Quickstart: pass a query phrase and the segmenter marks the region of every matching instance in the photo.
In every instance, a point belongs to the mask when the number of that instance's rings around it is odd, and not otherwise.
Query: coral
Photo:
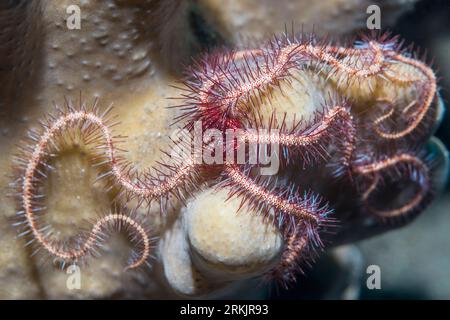
[[[405,219],[427,207],[433,190],[429,161],[421,160],[419,153],[408,150],[426,136],[438,104],[434,102],[437,88],[434,73],[423,63],[405,56],[397,39],[384,35],[378,38],[365,37],[352,47],[341,47],[318,41],[312,36],[303,34],[296,36],[286,34],[268,43],[265,48],[215,53],[207,56],[189,71],[183,95],[182,113],[174,119],[188,129],[187,136],[194,134],[198,122],[203,130],[219,130],[220,140],[229,131],[239,133],[230,141],[217,143],[201,135],[201,151],[226,157],[226,163],[205,164],[197,161],[190,149],[174,158],[159,161],[160,167],[141,173],[122,156],[117,155],[117,143],[111,129],[114,124],[108,118],[111,107],[100,113],[97,100],[89,110],[81,98],[76,109],[69,100],[65,110],[42,123],[43,132],[30,132],[31,143],[25,143],[24,153],[18,157],[19,171],[19,214],[24,218],[17,224],[27,229],[19,235],[32,234],[31,240],[53,257],[65,262],[76,263],[89,254],[93,254],[104,237],[103,229],[112,223],[128,225],[131,237],[142,249],[130,259],[127,269],[135,268],[145,263],[150,254],[150,238],[139,220],[123,212],[106,215],[94,222],[91,231],[71,242],[58,242],[51,238],[51,226],[38,226],[37,212],[46,209],[40,202],[40,185],[52,167],[49,159],[65,148],[58,143],[72,128],[94,158],[93,164],[101,168],[98,178],[111,178],[107,190],[117,187],[119,191],[114,202],[128,202],[137,198],[137,208],[159,201],[162,215],[166,215],[165,204],[175,198],[182,201],[202,184],[197,181],[202,177],[208,182],[218,181],[217,190],[229,189],[229,197],[241,199],[238,208],[262,216],[264,223],[273,222],[284,236],[286,243],[280,262],[267,273],[278,277],[284,285],[295,280],[295,273],[311,260],[324,245],[320,235],[334,227],[335,219],[329,217],[332,211],[319,196],[293,183],[284,185],[256,173],[262,172],[261,163],[251,164],[249,153],[244,155],[244,163],[238,164],[235,154],[246,141],[256,145],[258,151],[270,145],[283,167],[300,166],[304,170],[316,163],[329,162],[336,168],[329,175],[340,176],[352,187],[360,184],[355,193],[371,214],[384,219],[401,217]],[[289,97],[289,91],[281,91],[281,83],[288,83],[294,91],[295,74],[300,72],[324,75],[337,91],[323,100],[320,110],[313,111],[310,118],[296,120],[287,108],[281,109],[274,103],[271,113],[259,108],[260,102],[278,95]],[[414,184],[415,191],[395,208],[377,209],[370,204],[373,192],[389,178],[389,185],[402,185],[407,189]],[[230,267],[232,263],[218,251],[198,241],[202,231],[192,233],[191,225],[202,215],[190,202],[186,213],[192,217],[187,228],[192,247],[209,265],[216,259]],[[363,110],[364,116],[353,105],[353,99],[375,100],[373,110]],[[379,129],[388,118],[393,123],[386,129]],[[388,111],[377,117],[380,110],[379,100]],[[180,142],[175,140],[172,149],[179,150]],[[405,106],[398,100],[413,99]],[[371,180],[368,186],[358,180]],[[219,239],[229,236],[214,233]],[[244,261],[244,265],[248,268],[252,263]],[[393,140],[397,143],[393,146],[388,144]],[[217,191],[209,197],[218,197]],[[275,152],[280,145],[283,151]]]

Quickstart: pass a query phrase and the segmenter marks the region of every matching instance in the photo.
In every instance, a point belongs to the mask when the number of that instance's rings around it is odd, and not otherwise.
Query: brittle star
[[[329,146],[333,141],[339,161],[333,164],[335,176],[359,187],[359,197],[369,212],[382,219],[408,216],[423,209],[430,200],[433,188],[430,177],[430,160],[409,149],[410,141],[420,141],[425,134],[436,94],[436,79],[432,70],[422,62],[406,56],[395,37],[364,38],[353,47],[340,47],[303,35],[297,37],[286,35],[276,38],[262,48],[214,53],[206,56],[189,69],[188,78],[181,89],[186,92],[179,97],[185,101],[176,107],[183,112],[173,121],[182,122],[191,133],[196,121],[200,121],[204,129],[232,130],[241,131],[232,145],[239,143],[255,143],[262,148],[270,143],[281,147],[280,160],[285,165],[308,166],[312,163],[330,159]],[[70,243],[53,240],[47,226],[39,224],[44,196],[38,191],[51,168],[50,161],[59,151],[58,138],[70,130],[78,130],[82,141],[94,155],[93,163],[103,169],[100,178],[121,189],[117,202],[129,203],[131,199],[137,199],[139,207],[159,200],[163,209],[171,194],[183,202],[188,194],[192,196],[203,180],[215,180],[217,188],[231,188],[230,196],[240,197],[249,210],[255,212],[276,223],[287,241],[280,262],[268,274],[285,282],[295,280],[294,274],[323,247],[320,232],[335,225],[330,206],[312,191],[302,191],[294,183],[284,186],[271,179],[262,179],[254,170],[259,165],[231,163],[210,166],[196,163],[191,154],[182,159],[168,159],[169,153],[164,153],[159,165],[141,174],[126,160],[117,144],[120,137],[112,134],[111,107],[101,113],[97,99],[90,109],[80,97],[79,107],[74,107],[70,101],[66,101],[66,108],[44,120],[41,132],[29,132],[30,141],[24,143],[23,152],[15,159],[20,171],[15,185],[18,189],[20,227],[26,229],[20,234],[31,236],[31,241],[52,256],[64,262],[77,262],[94,253],[109,231],[120,225],[127,226],[137,250],[126,269],[134,269],[147,262],[150,256],[152,239],[144,221],[126,210],[105,215],[94,223],[91,230]],[[275,112],[268,117],[257,107],[263,98],[271,99],[275,88],[279,88],[281,82],[291,82],[297,72],[309,70],[334,81],[337,89],[358,85],[372,88],[374,81],[384,81],[385,85],[398,84],[412,87],[417,94],[417,98],[398,113],[397,105],[391,104],[389,112],[362,124],[357,122],[349,97],[329,98],[329,103],[310,120],[294,120],[288,123],[286,114],[281,117]],[[371,198],[385,180],[406,178],[418,185],[418,191],[408,202],[396,208],[383,209],[372,207]],[[387,145],[393,141],[405,144],[389,153],[378,154],[374,151],[378,145]],[[406,123],[406,127],[395,131],[386,131],[384,125],[388,119]],[[374,142],[367,144],[363,137],[373,133]],[[406,66],[401,72],[393,67],[399,64]]]

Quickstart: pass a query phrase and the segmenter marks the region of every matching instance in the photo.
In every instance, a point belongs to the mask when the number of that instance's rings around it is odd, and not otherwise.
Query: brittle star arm
[[[354,166],[355,173],[370,178],[371,182],[367,189],[362,195],[362,199],[368,209],[376,215],[385,218],[389,218],[401,216],[405,216],[419,209],[431,191],[431,183],[428,166],[420,159],[414,155],[407,153],[402,153],[386,159],[377,161],[364,165]],[[411,178],[419,185],[419,189],[406,204],[397,208],[382,210],[375,208],[369,204],[369,198],[375,191],[382,178],[383,173],[388,170],[392,170],[409,174]]]
[[[270,54],[258,49],[239,51],[231,54],[227,64],[235,67],[225,71],[218,66],[220,72],[214,72],[210,75],[206,72],[202,73],[201,85],[198,89],[197,106],[201,111],[210,107],[213,102],[216,108],[222,108],[222,112],[232,112],[238,105],[238,101],[241,97],[245,97],[252,93],[261,92],[264,88],[290,74],[291,69],[300,68],[312,61],[328,65],[349,75],[357,77],[364,78],[381,73],[385,65],[383,50],[371,41],[371,50],[375,52],[372,63],[368,66],[357,67],[339,60],[323,46],[315,46],[309,43],[293,44],[282,46],[274,45],[274,52]],[[223,80],[228,80],[229,88],[222,85]],[[238,61],[242,63],[241,67],[236,66]],[[258,57],[263,57],[262,61],[258,61]],[[220,89],[218,91],[212,88]]]
[[[52,146],[58,135],[72,127],[76,127],[89,134],[98,129],[103,139],[102,146],[106,149],[106,153],[112,174],[120,185],[128,192],[144,198],[159,198],[167,195],[173,189],[179,186],[190,173],[194,166],[193,161],[185,161],[182,167],[173,175],[169,177],[158,185],[154,185],[150,187],[150,183],[144,183],[144,186],[133,183],[120,166],[120,162],[116,156],[112,133],[107,123],[103,118],[106,114],[98,115],[94,106],[94,112],[89,112],[85,110],[70,110],[44,127],[44,132],[39,137],[35,137],[37,142],[32,149],[31,154],[25,167],[25,171],[23,176],[20,196],[24,214],[30,231],[39,244],[51,255],[64,260],[75,260],[87,255],[95,246],[105,226],[112,221],[122,222],[132,228],[140,239],[143,246],[140,256],[126,268],[134,268],[140,265],[149,257],[150,241],[143,227],[133,218],[123,214],[113,214],[107,215],[97,221],[92,228],[88,236],[78,249],[64,249],[61,245],[47,239],[46,235],[39,227],[34,213],[38,210],[34,207],[38,183],[40,179],[39,175],[46,177],[40,172],[39,166],[47,166],[46,159],[48,155],[48,148]]]
[[[276,266],[264,275],[264,280],[270,281],[274,279],[282,286],[287,289],[289,285],[296,282],[296,274],[299,272],[303,272],[302,267],[308,264],[308,260],[313,259],[314,252],[311,252],[310,248],[308,248],[308,242],[307,238],[302,231],[301,228],[295,228],[285,236],[285,245],[280,260]]]
[[[424,78],[413,77],[409,76],[403,77],[390,77],[391,80],[395,82],[413,82],[418,84],[422,84],[421,93],[418,102],[414,101],[412,105],[418,105],[413,116],[409,117],[410,121],[407,127],[401,130],[394,132],[385,132],[378,126],[393,114],[393,109],[388,112],[387,114],[382,116],[375,120],[375,130],[378,135],[386,139],[394,140],[403,138],[410,134],[424,121],[425,117],[432,106],[437,92],[437,81],[433,70],[421,62],[401,55],[396,55],[392,58],[413,67],[421,72]],[[411,109],[411,104],[410,103],[405,109]]]

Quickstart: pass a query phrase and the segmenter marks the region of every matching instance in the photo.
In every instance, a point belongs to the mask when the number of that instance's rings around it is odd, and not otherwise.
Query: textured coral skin
[[[204,129],[244,131],[237,139],[256,143],[260,149],[269,143],[282,147],[278,159],[285,167],[299,167],[303,169],[325,161],[333,169],[329,174],[344,181],[354,189],[366,211],[380,219],[406,219],[422,211],[430,201],[433,189],[431,174],[431,160],[411,148],[428,136],[436,112],[436,79],[433,72],[422,62],[405,56],[396,38],[389,39],[387,35],[377,38],[364,38],[352,47],[341,47],[325,42],[318,42],[312,35],[293,36],[287,34],[273,40],[261,49],[248,49],[236,52],[220,52],[207,56],[190,70],[185,85],[181,115],[175,119],[192,133],[198,120]],[[201,179],[218,182],[216,189],[229,188],[229,196],[241,199],[240,209],[262,216],[265,223],[274,223],[285,238],[286,244],[280,262],[266,274],[278,279],[284,285],[295,280],[295,273],[311,260],[324,245],[320,235],[334,229],[336,218],[330,218],[333,209],[317,194],[294,183],[285,185],[271,179],[265,179],[254,172],[260,165],[242,164],[228,161],[222,165],[196,164],[193,154],[183,154],[181,159],[162,160],[160,167],[141,173],[123,157],[118,154],[117,140],[122,138],[111,133],[114,122],[108,118],[111,108],[100,111],[96,100],[92,108],[87,107],[80,96],[78,108],[68,101],[64,110],[48,118],[40,132],[30,132],[29,139],[16,161],[19,166],[18,190],[20,220],[17,224],[25,229],[20,235],[32,235],[30,242],[64,263],[78,263],[87,256],[94,254],[106,235],[103,230],[111,223],[128,225],[131,238],[139,249],[131,259],[126,269],[136,268],[147,262],[150,255],[150,237],[141,222],[125,212],[109,214],[94,222],[91,231],[74,238],[68,243],[53,239],[50,225],[40,225],[38,214],[46,208],[38,199],[46,197],[39,192],[42,181],[52,169],[50,159],[64,148],[59,141],[67,134],[92,149],[94,165],[101,168],[100,179],[107,179],[108,190],[117,187],[119,191],[114,202],[129,202],[136,198],[138,208],[156,201],[160,202],[161,214],[166,215],[165,208],[173,197],[183,202],[199,185]],[[271,101],[274,96],[289,97],[290,90],[296,91],[296,74],[304,72],[326,77],[335,91],[323,100],[308,118],[295,119],[287,108]],[[389,185],[404,184],[405,179],[415,191],[392,208],[374,205],[373,194]],[[373,99],[374,105],[361,117],[352,99]],[[192,247],[201,247],[195,235],[191,234]],[[268,100],[272,110],[268,112],[259,106]],[[211,262],[214,258],[199,248],[202,256]],[[388,111],[380,115],[379,101]],[[281,89],[281,83],[288,83],[287,93]],[[390,119],[394,125],[384,125]]]

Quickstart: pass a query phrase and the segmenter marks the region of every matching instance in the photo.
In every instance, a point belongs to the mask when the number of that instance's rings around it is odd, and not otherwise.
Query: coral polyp
[[[235,155],[244,145],[244,157],[221,163],[198,163],[190,152],[174,158],[170,152],[162,152],[158,166],[141,173],[123,156],[119,145],[123,138],[114,134],[110,107],[101,112],[97,102],[90,109],[81,98],[78,107],[67,101],[65,109],[50,116],[43,123],[41,131],[30,133],[24,152],[16,159],[20,169],[17,181],[21,225],[34,243],[53,257],[68,262],[76,262],[94,253],[102,239],[105,229],[125,224],[139,249],[127,268],[136,268],[149,260],[152,240],[143,220],[156,217],[138,217],[126,208],[131,206],[144,207],[160,201],[162,215],[168,202],[190,202],[202,188],[211,187],[229,191],[229,198],[240,199],[240,211],[261,215],[266,223],[273,223],[284,237],[285,245],[279,263],[265,274],[270,277],[277,277],[283,282],[296,281],[295,273],[310,262],[325,245],[322,235],[339,228],[339,203],[320,194],[324,189],[315,190],[313,182],[326,176],[332,181],[338,181],[350,190],[356,214],[369,214],[384,221],[401,217],[406,219],[423,210],[432,198],[433,184],[431,173],[432,159],[421,150],[434,125],[437,111],[436,94],[437,89],[436,78],[432,69],[403,49],[396,37],[364,37],[352,46],[340,46],[303,34],[296,36],[285,34],[258,48],[235,50],[222,49],[204,56],[187,70],[187,77],[180,86],[182,103],[174,107],[178,113],[172,120],[192,137],[199,121],[203,131],[216,130],[223,138],[228,130],[237,134],[232,141],[223,142],[215,152]],[[90,231],[72,241],[56,242],[47,231],[52,229],[41,224],[38,219],[46,209],[41,192],[42,184],[51,168],[50,161],[64,147],[59,144],[67,136],[77,136],[92,157],[92,164],[100,169],[99,178],[105,181],[108,190],[116,189],[114,201],[121,212],[105,215],[92,224]],[[401,198],[401,204],[395,207],[386,207],[377,202],[376,194],[386,191],[388,186],[397,184],[415,191]],[[250,161],[252,145],[261,158],[261,151],[273,153],[270,160],[280,164],[272,174],[263,174],[266,163]],[[202,151],[211,151],[214,142],[202,135]],[[291,181],[285,176],[292,171],[303,181]],[[182,147],[181,142],[174,140],[171,149]]]

